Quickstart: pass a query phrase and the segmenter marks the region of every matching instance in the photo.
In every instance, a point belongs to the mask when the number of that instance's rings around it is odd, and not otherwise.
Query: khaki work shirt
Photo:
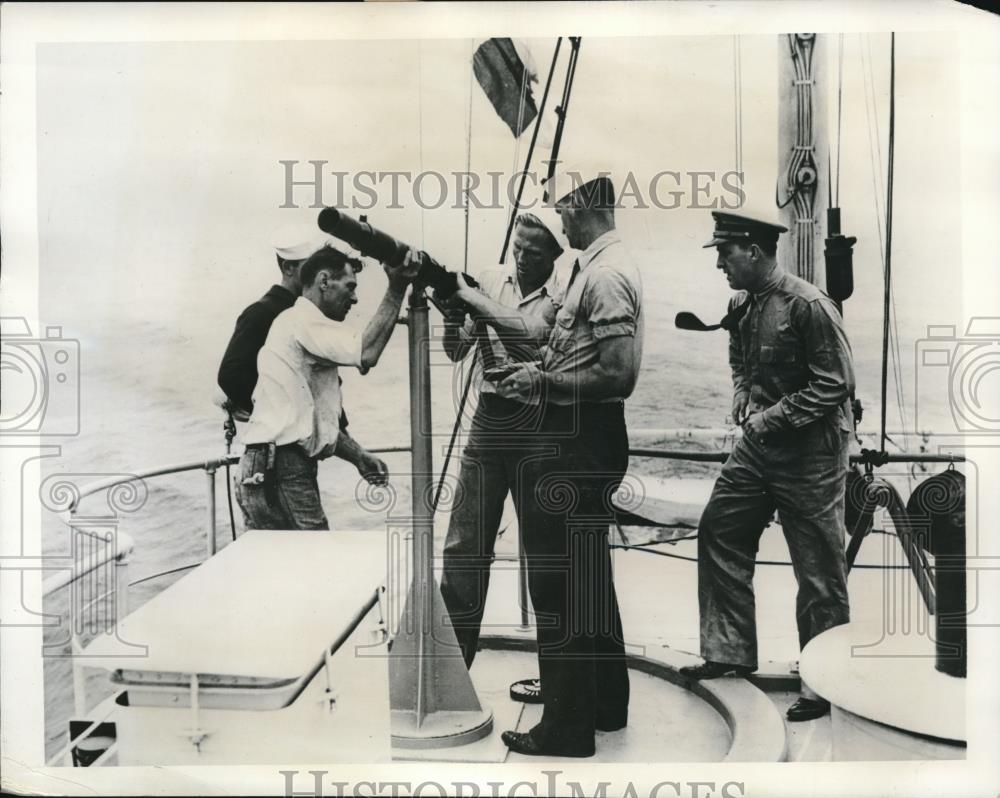
[[[731,302],[731,308],[748,301],[747,309],[736,332],[730,334],[729,360],[736,394],[748,394],[750,412],[762,412],[766,427],[773,432],[790,431],[835,414],[841,430],[851,431],[853,426],[850,398],[855,386],[853,362],[841,315],[832,299],[811,283],[779,269],[771,281],[757,293],[739,292]]]
[[[599,237],[579,257],[575,276],[567,287],[547,345],[543,350],[542,370],[554,373],[575,373],[589,368],[599,361],[599,341],[618,336],[631,336],[635,338],[633,367],[638,375],[642,355],[644,326],[641,277],[638,268],[615,230],[611,230]],[[567,397],[548,401],[559,404],[572,404],[574,399]],[[625,397],[609,397],[605,402],[623,401]]]

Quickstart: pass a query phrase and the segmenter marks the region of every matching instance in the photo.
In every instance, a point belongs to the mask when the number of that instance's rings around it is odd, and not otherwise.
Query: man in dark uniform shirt
[[[729,314],[741,316],[736,330],[731,331],[729,357],[734,385],[733,416],[744,432],[724,466],[699,524],[699,596],[702,664],[681,669],[682,674],[697,679],[747,675],[758,668],[753,577],[759,537],[777,509],[798,585],[796,612],[800,647],[828,628],[849,622],[845,551],[844,504],[849,439],[853,426],[850,399],[855,383],[852,356],[839,311],[833,301],[813,284],[785,272],[775,260],[777,241],[786,228],[746,216],[713,211],[716,226],[713,237],[705,246],[718,250],[717,267],[725,272],[730,287],[737,290]],[[803,722],[828,713],[830,705],[803,686],[803,695],[788,711],[789,720]]]
[[[273,321],[279,314],[293,305],[302,292],[299,270],[304,261],[331,240],[314,225],[284,227],[274,235],[274,246],[277,262],[282,276],[281,283],[273,285],[261,299],[246,307],[239,317],[219,368],[217,381],[228,401],[228,408],[236,420],[247,421],[253,408],[252,395],[258,379],[257,356],[264,344]],[[342,410],[340,418],[340,429],[346,429],[348,424],[346,415]]]

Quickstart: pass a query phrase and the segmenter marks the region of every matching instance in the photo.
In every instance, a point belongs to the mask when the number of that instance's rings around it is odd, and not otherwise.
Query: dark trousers
[[[296,443],[276,447],[270,464],[267,445],[249,445],[243,454],[235,481],[237,500],[242,511],[247,529],[311,530],[329,530],[329,525],[322,506],[317,480],[318,461],[310,456]]]
[[[760,536],[777,508],[798,586],[796,610],[800,647],[828,628],[849,622],[844,525],[844,493],[848,461],[847,436],[829,420],[824,419],[800,430],[770,436],[764,444],[744,438],[738,441],[722,470],[700,521],[698,536],[700,633],[701,653],[706,660],[758,667],[753,579]]]
[[[467,666],[471,666],[477,650],[498,531],[507,494],[511,492],[518,506],[518,471],[527,449],[533,445],[530,439],[538,424],[540,409],[488,394],[482,394],[472,422],[469,439],[463,452],[456,503],[452,510],[444,548],[441,592]]]
[[[551,753],[593,753],[595,727],[618,728],[627,722],[629,687],[621,620],[614,586],[607,531],[613,519],[611,500],[628,468],[628,443],[622,403],[582,404],[567,407],[546,405],[534,447],[524,456],[518,473],[523,536],[528,562],[529,591],[536,618],[539,669],[544,707],[542,721],[531,730],[532,736]]]

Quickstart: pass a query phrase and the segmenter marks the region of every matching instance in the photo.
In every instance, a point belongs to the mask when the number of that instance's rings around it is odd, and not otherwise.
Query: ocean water
[[[133,474],[158,466],[203,460],[224,453],[222,414],[211,402],[215,370],[239,309],[268,286],[241,284],[235,293],[207,291],[191,303],[197,308],[216,305],[215,312],[194,312],[170,324],[163,314],[128,311],[93,318],[84,313],[63,328],[65,336],[79,339],[81,355],[81,434],[62,442],[62,456],[43,461],[43,478],[58,474],[81,485],[106,474]],[[676,331],[672,321],[679,310],[692,310],[707,321],[716,321],[724,311],[729,289],[706,254],[694,280],[690,272],[676,273],[665,250],[636,251],[643,273],[646,316],[645,351],[637,390],[627,403],[627,421],[636,441],[644,428],[722,427],[730,410],[731,392],[724,334]],[[198,562],[205,556],[206,493],[204,473],[196,471],[144,480],[145,501],[133,512],[119,514],[118,528],[136,541],[129,574],[131,580]],[[365,376],[345,373],[345,401],[354,437],[368,447],[409,444],[406,329],[399,326],[377,368]],[[862,428],[877,430],[881,348],[880,301],[862,298],[845,312],[856,361],[860,397],[868,409]],[[384,530],[386,506],[362,500],[366,493],[351,465],[331,459],[320,466],[320,482],[328,516],[334,528]],[[435,469],[439,469],[457,411],[463,375],[432,342],[432,381]],[[57,655],[45,659],[46,746],[49,757],[63,744],[66,722],[72,712],[72,683],[68,658]],[[910,413],[916,378],[913,353],[923,324],[919,310],[899,317],[901,380]],[[661,460],[633,461],[638,472],[661,476],[712,476],[717,466]],[[46,599],[45,610],[61,614],[65,625],[46,632],[46,642],[58,655],[67,653],[67,589]],[[69,551],[70,530],[54,513],[45,514],[42,543],[47,553]],[[405,507],[408,500],[408,454],[387,454],[396,506]],[[134,609],[184,574],[177,573],[137,585],[130,590],[129,603]],[[217,537],[220,547],[231,540],[223,471],[217,476]],[[362,284],[363,297],[353,322],[361,324],[381,293],[380,274]],[[920,420],[950,425],[946,397],[930,395]],[[108,693],[106,673],[86,671],[90,703]],[[108,508],[102,495],[84,501],[80,514],[107,515]],[[890,428],[901,425],[891,387]],[[240,514],[234,503],[237,532],[243,530]],[[431,309],[432,326],[440,328],[440,317]]]

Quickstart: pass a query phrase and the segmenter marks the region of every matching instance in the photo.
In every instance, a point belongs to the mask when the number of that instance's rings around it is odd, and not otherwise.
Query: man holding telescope
[[[478,287],[459,274],[447,271],[423,252],[418,278],[445,299],[452,294],[476,309],[477,317],[496,330],[520,330],[525,339],[544,340],[540,363],[519,363],[498,380],[497,397],[537,408],[515,476],[518,511],[528,562],[529,591],[537,617],[546,619],[537,629],[543,717],[528,733],[504,732],[501,739],[515,752],[531,755],[587,757],[595,753],[595,731],[615,731],[627,725],[629,685],[620,615],[613,583],[607,533],[614,514],[611,502],[629,463],[623,404],[636,385],[641,358],[643,333],[642,290],[639,272],[614,229],[614,186],[605,173],[567,173],[547,181],[548,200],[554,201],[570,246],[582,251],[553,318],[515,313],[471,289]],[[405,246],[367,224],[328,208],[320,213],[320,229],[385,262],[398,262]]]
[[[243,436],[246,445],[237,482],[237,497],[249,527],[260,529],[329,529],[317,485],[318,460],[334,455],[354,464],[370,484],[382,485],[389,479],[386,464],[359,445],[340,425],[342,399],[338,366],[354,366],[365,373],[377,363],[393,331],[407,286],[419,270],[416,254],[408,250],[400,260],[384,266],[389,282],[379,307],[362,334],[342,324],[356,301],[357,276],[362,264],[327,244],[305,260],[298,271],[303,294],[274,320],[257,360],[259,376],[253,395],[253,412]]]
[[[529,589],[538,624],[537,637],[543,713],[541,721],[527,733],[503,732],[502,739],[512,751],[529,755],[588,757],[595,753],[595,731],[615,731],[627,725],[629,690],[622,626],[613,580],[607,534],[613,515],[611,500],[628,467],[628,447],[623,401],[633,392],[639,372],[643,337],[642,287],[639,272],[614,228],[614,185],[605,172],[560,173],[545,184],[549,201],[554,201],[570,246],[583,252],[575,263],[538,364],[524,363],[498,383],[497,395],[505,399],[539,406],[531,447],[524,452],[517,474],[521,525],[528,562]]]
[[[508,491],[518,498],[518,474],[528,437],[537,429],[538,407],[499,396],[496,386],[497,376],[521,362],[539,362],[541,345],[547,340],[563,290],[554,263],[564,250],[555,236],[538,216],[524,212],[515,221],[513,244],[514,268],[495,269],[481,274],[482,292],[470,287],[464,281],[445,311],[444,349],[451,360],[459,363],[473,347],[477,349],[476,366],[480,396],[462,458],[459,480],[464,498],[451,514],[445,545],[441,591],[467,666],[471,667],[477,648],[497,536]],[[515,685],[521,692],[512,693],[518,700],[539,701],[537,679]],[[475,331],[479,318],[488,323],[485,330]]]

